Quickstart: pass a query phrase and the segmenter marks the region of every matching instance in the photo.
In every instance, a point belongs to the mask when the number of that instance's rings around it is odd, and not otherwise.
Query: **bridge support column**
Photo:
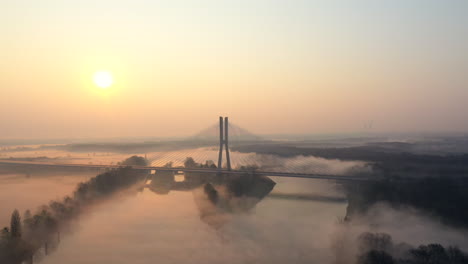
[[[231,171],[231,165],[229,149],[228,144],[228,117],[225,117],[223,123],[223,117],[219,117],[219,121],[220,135],[219,139],[220,144],[219,148],[218,165],[218,171],[222,171],[222,165],[223,147],[225,147],[226,155],[227,169]]]
[[[219,139],[220,143],[219,149],[218,164],[218,171],[221,171],[222,169],[222,161],[223,145],[224,140],[223,139],[224,135],[223,130],[223,117],[219,117],[219,121],[220,137]]]
[[[225,127],[224,132],[225,132],[224,139],[226,153],[227,167],[227,168],[230,172],[231,168],[230,155],[228,144],[228,117],[225,117],[224,122]]]

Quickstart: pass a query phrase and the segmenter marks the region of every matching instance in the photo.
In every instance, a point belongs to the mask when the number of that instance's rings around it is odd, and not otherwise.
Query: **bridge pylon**
[[[230,172],[231,168],[231,165],[229,147],[228,134],[229,136],[228,123],[228,117],[224,117],[224,121],[222,117],[220,115],[219,119],[220,137],[219,136],[220,142],[219,150],[218,163],[218,170],[221,171],[222,169],[223,149],[223,147],[225,147],[227,168]]]

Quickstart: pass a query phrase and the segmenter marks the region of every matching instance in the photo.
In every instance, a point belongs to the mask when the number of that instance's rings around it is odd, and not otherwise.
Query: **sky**
[[[387,1],[365,0],[256,0],[173,0],[169,1],[129,0],[41,0],[0,0],[0,139],[17,138],[45,138],[169,136],[191,135],[216,122],[219,115],[229,116],[231,121],[258,134],[344,133],[369,131],[376,132],[468,132],[468,126],[468,15],[468,0],[397,0]],[[93,83],[93,73],[104,70],[112,73],[114,84],[103,90]]]

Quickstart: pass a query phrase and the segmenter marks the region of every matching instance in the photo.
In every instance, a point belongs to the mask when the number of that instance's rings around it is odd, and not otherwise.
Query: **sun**
[[[99,72],[95,72],[93,76],[93,80],[96,86],[97,86],[100,88],[105,89],[109,87],[113,84],[113,78],[111,73],[107,71],[97,71]]]

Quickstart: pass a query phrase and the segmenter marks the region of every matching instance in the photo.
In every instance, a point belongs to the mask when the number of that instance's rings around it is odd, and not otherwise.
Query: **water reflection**
[[[34,210],[38,207],[52,200],[60,199],[72,193],[78,183],[86,181],[93,176],[95,176],[95,172],[64,172],[55,174],[49,171],[49,175],[45,175],[38,172],[29,175],[24,173],[11,172],[7,174],[0,173],[0,227],[10,224],[10,217],[13,210],[18,209],[21,214],[28,210]]]
[[[120,192],[108,199],[95,204],[83,213],[72,226],[71,233],[63,233],[58,250],[47,256],[41,263],[51,264],[66,263],[74,264],[91,263],[114,263],[118,264],[135,263],[148,264],[156,261],[174,263],[196,262],[213,263],[282,263],[291,261],[295,263],[309,263],[312,259],[324,263],[329,262],[328,242],[336,217],[344,216],[346,204],[338,203],[327,204],[308,199],[269,199],[275,192],[283,194],[294,193],[314,193],[328,189],[317,181],[302,179],[288,179],[261,177],[246,175],[236,177],[228,176],[190,174],[180,175],[159,173],[148,178],[143,191],[139,192],[134,188]],[[39,261],[45,253],[42,248],[34,260]],[[22,175],[27,182],[38,178],[34,173],[29,179]],[[51,183],[45,178],[39,178],[46,184]],[[74,190],[67,190],[66,195],[70,195]],[[19,192],[20,188],[16,188],[17,195],[24,195]],[[38,202],[42,204],[47,203],[49,199]]]
[[[265,197],[271,192],[276,184],[273,180],[267,177],[250,174],[240,175],[224,175],[210,174],[186,173],[183,178],[179,175],[176,175],[172,172],[162,172],[152,175],[151,181],[147,181],[146,188],[159,195],[164,195],[168,194],[172,191],[187,191],[193,193],[194,201],[199,211],[201,220],[216,229],[218,229],[228,222],[231,214],[248,213]]]
[[[205,192],[203,183],[196,188],[183,190],[166,189],[166,195],[158,194],[146,187],[140,192],[127,192],[107,201],[97,204],[86,215],[81,218],[73,234],[63,237],[58,250],[44,259],[43,264],[81,264],[85,263],[148,264],[156,262],[167,263],[279,263],[331,263],[332,253],[329,246],[332,242],[336,217],[343,217],[346,211],[346,203],[327,203],[305,200],[281,199],[271,199],[269,194],[249,210],[237,213],[216,206],[216,217],[212,218],[220,222],[219,228],[215,228],[202,219],[195,196],[200,194],[207,204],[214,207]],[[270,194],[277,192],[285,193],[303,188],[315,193],[314,187],[318,182],[302,179],[285,179],[273,178],[277,183]],[[218,191],[228,186],[211,183]]]

